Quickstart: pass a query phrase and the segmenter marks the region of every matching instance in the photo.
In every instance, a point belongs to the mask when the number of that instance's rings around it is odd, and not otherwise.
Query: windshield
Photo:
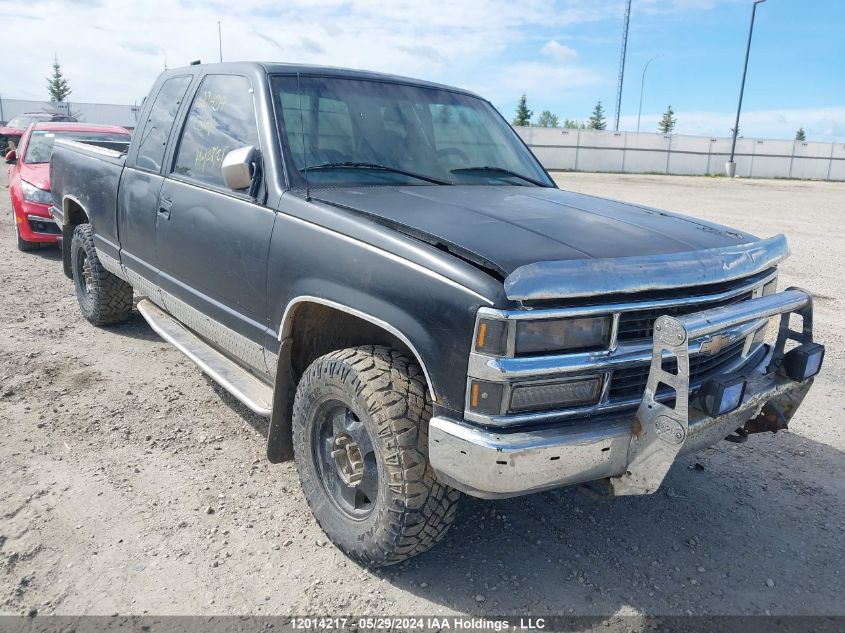
[[[276,110],[283,127],[282,136],[294,168],[289,177],[301,187],[306,166],[309,186],[408,185],[430,185],[435,184],[553,186],[547,175],[509,126],[490,104],[476,97],[442,89],[366,80],[323,77],[276,76],[272,83]]]
[[[34,116],[19,115],[19,116],[14,117],[5,125],[10,128],[25,130],[31,123],[41,119]]]
[[[39,130],[33,130],[27,145],[24,162],[30,164],[48,163],[51,157],[54,143],[56,138],[91,141],[112,142],[129,142],[130,135],[114,132],[55,131]]]

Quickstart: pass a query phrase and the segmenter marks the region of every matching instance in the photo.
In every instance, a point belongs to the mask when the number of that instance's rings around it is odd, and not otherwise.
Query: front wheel
[[[23,239],[20,234],[16,217],[13,217],[14,223],[14,227],[17,247],[19,251],[25,252],[29,252],[41,248],[39,243],[30,242]]]
[[[431,416],[431,404],[422,371],[416,363],[398,351],[377,345],[335,351],[315,360],[306,371],[298,385],[293,410],[293,436],[295,461],[306,499],[323,531],[347,555],[364,565],[383,566],[397,563],[428,550],[445,535],[454,518],[460,493],[438,482],[428,460],[428,422]]]
[[[71,259],[72,275],[80,309],[87,320],[96,325],[103,325],[116,323],[126,320],[131,314],[133,303],[133,287],[105,269],[98,259],[94,243],[90,224],[82,224],[75,227],[71,244]]]

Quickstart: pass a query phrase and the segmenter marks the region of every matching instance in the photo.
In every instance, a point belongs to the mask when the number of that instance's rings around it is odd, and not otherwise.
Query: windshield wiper
[[[494,174],[499,174],[503,176],[508,176],[515,177],[541,187],[550,187],[549,184],[510,170],[502,167],[490,166],[478,166],[474,167],[459,168],[451,170],[451,173],[456,174],[475,172],[484,172]]]
[[[328,162],[301,168],[297,171],[303,172],[306,170],[337,169],[371,169],[391,172],[440,185],[452,185],[453,183],[441,180],[433,177],[380,164],[364,162],[350,162]]]

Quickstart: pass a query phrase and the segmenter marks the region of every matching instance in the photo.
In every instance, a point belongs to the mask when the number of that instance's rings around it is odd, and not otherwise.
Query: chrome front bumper
[[[764,408],[777,411],[784,424],[793,416],[814,380],[795,381],[776,371],[788,338],[803,343],[812,342],[812,298],[802,290],[788,291],[678,318],[663,316],[656,321],[652,363],[645,395],[635,415],[594,420],[568,421],[565,425],[552,428],[507,432],[487,430],[459,421],[441,417],[431,418],[429,432],[429,459],[439,479],[471,495],[488,498],[506,497],[607,478],[613,495],[649,494],[657,489],[677,456],[713,445],[757,417]],[[689,347],[694,340],[741,324],[778,315],[782,318],[777,342],[758,366],[744,370],[747,383],[741,406],[728,414],[714,418],[697,409],[689,394]],[[669,407],[654,398],[660,382],[676,389],[675,407]],[[661,359],[669,355],[677,357],[678,374],[670,374],[661,369]],[[789,330],[789,316],[796,312],[804,318],[802,332]]]

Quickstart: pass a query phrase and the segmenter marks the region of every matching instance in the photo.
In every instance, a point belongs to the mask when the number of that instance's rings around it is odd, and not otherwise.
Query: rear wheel
[[[94,245],[90,224],[82,224],[75,227],[71,245],[71,261],[74,284],[81,311],[90,322],[96,325],[104,325],[124,321],[130,316],[133,304],[133,291],[131,286],[105,269],[99,261]]]
[[[428,422],[431,416],[431,406],[425,381],[418,365],[401,353],[386,347],[368,346],[332,352],[314,361],[304,374],[298,386],[293,408],[293,433],[295,460],[306,499],[323,531],[345,553],[360,563],[375,566],[391,565],[428,550],[445,535],[454,518],[460,493],[438,482],[428,461]]]
[[[13,217],[14,223],[14,228],[16,240],[17,247],[19,251],[28,252],[39,249],[40,245],[39,243],[31,242],[24,240],[20,235],[19,229],[18,227],[17,218]]]

